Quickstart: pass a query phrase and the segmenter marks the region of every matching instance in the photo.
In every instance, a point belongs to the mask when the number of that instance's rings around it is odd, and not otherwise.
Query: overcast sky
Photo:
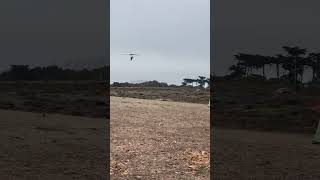
[[[272,55],[283,52],[280,48],[284,45],[296,45],[307,48],[312,51],[320,52],[320,38],[319,34],[320,30],[320,13],[319,9],[320,5],[320,0],[309,0],[305,1],[299,0],[214,0],[213,19],[214,25],[213,38],[213,57],[211,65],[214,72],[219,75],[223,75],[228,72],[227,70],[229,66],[235,63],[233,57],[237,52],[258,53],[265,55]]]
[[[108,32],[107,25],[107,8],[105,1],[93,0],[30,0],[26,1],[16,0],[0,0],[0,70],[11,64],[48,65],[56,64],[58,65],[73,64],[73,66],[98,66],[108,64],[107,59],[108,40],[107,37]]]
[[[114,81],[155,80],[180,83],[182,78],[209,74],[209,4],[210,0],[111,0],[111,40],[111,77]],[[1,0],[0,5],[0,70],[11,64],[30,64],[34,65],[65,64],[69,61],[80,66],[86,65],[103,65],[108,63],[106,57],[108,46],[107,11],[105,1],[94,0],[90,1],[86,0],[30,0],[26,1],[14,0]],[[212,69],[215,73],[220,75],[228,73],[227,68],[234,63],[233,55],[239,52],[257,53],[271,55],[281,52],[281,45],[299,45],[314,51],[320,51],[320,39],[318,35],[320,31],[320,1],[316,0],[301,1],[300,0],[214,0],[213,19],[214,30],[212,34],[213,50]],[[132,51],[142,54],[132,62],[129,61],[129,57],[118,55],[122,53]]]
[[[208,76],[210,69],[210,0],[111,0],[111,18],[110,27],[111,32],[110,36],[111,54],[111,82],[115,81],[122,82],[130,82],[150,80],[156,80],[171,83],[180,84],[183,78],[187,77],[194,78],[200,75]],[[120,55],[120,53],[134,52],[140,54],[132,61],[129,60],[129,56]]]

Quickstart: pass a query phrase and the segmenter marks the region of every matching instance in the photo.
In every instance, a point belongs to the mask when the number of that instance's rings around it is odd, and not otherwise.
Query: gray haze
[[[67,65],[71,67],[88,66],[90,67],[108,64],[107,53],[108,32],[107,25],[107,9],[106,2],[102,1],[94,0],[34,0],[23,1],[19,0],[2,0],[0,3],[0,21],[1,25],[0,32],[0,68],[1,70],[12,64],[46,65],[50,65],[54,64],[61,65]]]
[[[131,82],[150,80],[156,80],[171,83],[180,84],[183,78],[187,77],[194,78],[200,75],[208,76],[210,69],[210,0],[111,0],[111,21],[110,25],[111,31],[110,37],[111,41],[111,82],[115,81],[124,82],[124,81]],[[119,55],[126,52],[135,52],[141,55],[136,57],[133,61],[129,61],[129,56]]]
[[[312,51],[316,51],[320,52],[320,38],[319,34],[320,30],[320,13],[319,9],[320,5],[320,1],[316,0],[307,0],[309,1],[296,0],[215,0],[213,6],[214,6],[212,19],[214,24],[212,41],[213,49],[213,57],[211,65],[213,71],[218,75],[223,75],[228,72],[228,67],[235,62],[233,59],[233,55],[239,52],[256,53],[264,55],[272,55],[282,52],[281,46],[286,45],[296,45],[307,48]]]

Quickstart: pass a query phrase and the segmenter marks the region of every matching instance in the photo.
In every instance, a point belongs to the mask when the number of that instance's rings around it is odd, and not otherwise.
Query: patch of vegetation
[[[310,102],[317,101],[319,98],[320,87],[310,86],[301,90],[294,94],[274,95],[274,91],[283,87],[289,87],[286,81],[264,81],[232,80],[220,80],[215,81],[216,84],[213,95],[215,99],[219,99],[219,104],[213,107],[214,116],[211,122],[212,126],[218,126],[228,128],[258,129],[272,131],[300,132],[305,133],[314,133],[320,118],[320,114],[309,107]]]
[[[17,81],[21,80],[30,81],[37,81],[42,80],[40,81],[59,80],[98,80],[109,81],[109,67],[106,66],[89,70],[89,69],[76,70],[72,69],[64,69],[60,67],[56,66],[38,67],[30,68],[29,65],[11,65],[9,70],[1,73],[0,76],[0,81]]]
[[[205,166],[200,166],[196,168],[195,171],[195,175],[198,176],[206,176],[208,173],[208,168]]]

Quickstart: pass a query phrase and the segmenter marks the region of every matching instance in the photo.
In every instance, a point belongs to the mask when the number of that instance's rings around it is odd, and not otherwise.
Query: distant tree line
[[[168,85],[168,84],[163,82],[159,82],[155,80],[151,81],[148,81],[140,83],[130,83],[126,82],[122,83],[119,82],[115,82],[110,86],[115,87],[171,87],[176,85]]]
[[[180,87],[177,85],[168,85],[167,83],[163,82],[159,82],[155,80],[151,81],[148,81],[140,83],[134,83],[124,82],[122,83],[118,82],[114,82],[112,85],[111,83],[111,87]],[[203,87],[207,84],[208,85],[210,85],[210,79],[214,79],[212,78],[207,78],[203,76],[199,76],[198,79],[196,79],[184,78],[182,83],[181,86],[194,86]],[[213,77],[213,76],[214,75],[210,76]],[[212,80],[211,81],[212,83]]]
[[[188,85],[201,87],[205,87],[206,84],[210,86],[210,78],[207,78],[203,76],[198,76],[198,78],[197,79],[193,79],[187,78],[183,79],[182,86],[188,86]],[[212,75],[211,76],[212,78]]]
[[[310,69],[312,72],[312,81],[320,81],[320,53],[308,52],[307,49],[296,46],[288,47],[290,46],[283,46],[284,54],[278,54],[274,56],[266,56],[257,54],[253,54],[239,53],[234,56],[237,63],[228,69],[232,72],[227,76],[232,78],[237,77],[247,77],[253,74],[253,70],[260,71],[261,76],[266,79],[266,75],[265,70],[266,66],[273,67],[276,71],[276,79],[283,79],[288,80],[291,82],[302,83],[305,70]]]
[[[1,73],[0,76],[0,80],[3,81],[7,81],[28,80],[32,81],[45,80],[109,80],[109,68],[108,66],[104,66],[102,67],[89,70],[87,69],[78,70],[68,69],[64,69],[60,67],[54,65],[52,66],[42,67],[38,67],[30,68],[29,65],[11,65],[9,70]]]

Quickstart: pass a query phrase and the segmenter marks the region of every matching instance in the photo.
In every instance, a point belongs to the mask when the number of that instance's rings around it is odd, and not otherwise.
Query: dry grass
[[[210,167],[210,153],[209,153],[205,151],[196,150],[189,149],[186,151],[185,158],[186,162],[187,160],[188,166],[188,167],[192,169],[194,175],[204,175],[208,173],[209,173]]]
[[[122,97],[126,97],[144,99],[162,100],[165,101],[184,102],[195,103],[208,104],[208,102],[210,95],[210,90],[208,89],[200,89],[188,87],[111,87],[110,95],[113,96]]]
[[[188,179],[192,178],[205,179],[209,179],[209,159],[208,155],[210,146],[209,123],[209,108],[203,104],[197,104],[138,99],[115,97],[111,97],[111,171],[112,179]],[[189,167],[193,165],[197,166],[196,170]],[[198,150],[201,154],[195,154]]]

